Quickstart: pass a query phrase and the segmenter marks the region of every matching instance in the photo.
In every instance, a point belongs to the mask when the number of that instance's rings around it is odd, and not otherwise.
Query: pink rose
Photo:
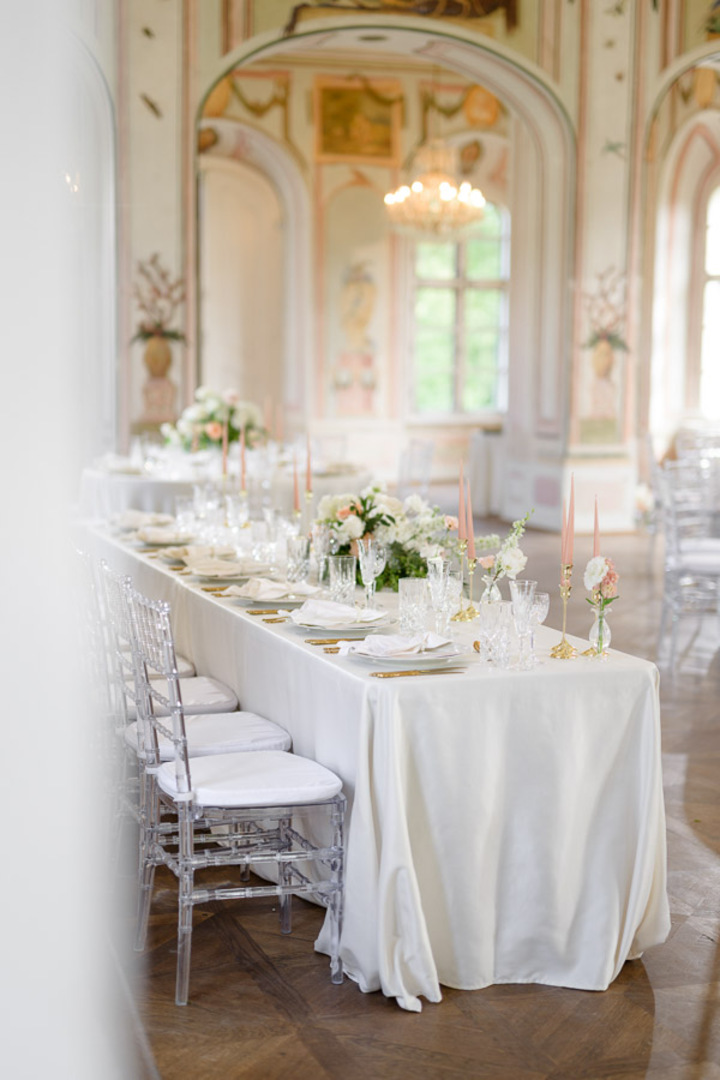
[[[214,441],[218,441],[222,438],[223,432],[223,425],[217,421],[213,421],[205,424],[205,432],[208,437],[209,438]]]
[[[483,569],[488,570],[494,566],[495,562],[495,555],[490,555],[481,558],[478,560],[480,565]]]
[[[353,511],[350,506],[345,506],[337,511],[336,516],[341,521],[346,519]]]
[[[444,520],[445,528],[451,531],[458,530],[458,518],[455,516],[445,515]]]

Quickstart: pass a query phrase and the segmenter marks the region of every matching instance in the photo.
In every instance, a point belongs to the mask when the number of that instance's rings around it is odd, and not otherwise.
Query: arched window
[[[720,186],[713,189],[707,204],[703,270],[701,343],[698,374],[697,407],[702,416],[709,419],[720,419]]]
[[[419,240],[412,247],[412,271],[411,388],[412,414],[428,418],[434,416],[495,414],[505,411],[507,402],[508,336],[508,298],[510,251],[510,216],[504,208],[487,203],[482,224],[475,232],[460,240]]]

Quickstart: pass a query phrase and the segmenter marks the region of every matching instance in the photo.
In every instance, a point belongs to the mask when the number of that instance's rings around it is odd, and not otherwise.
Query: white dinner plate
[[[367,655],[360,652],[352,652],[347,654],[348,658],[377,666],[389,667],[395,669],[422,669],[436,667],[440,668],[449,664],[468,659],[468,650],[455,645],[413,654],[377,656]]]
[[[385,614],[380,619],[370,622],[355,621],[346,623],[341,625],[336,624],[328,625],[324,623],[312,622],[298,622],[291,620],[290,625],[294,626],[303,631],[308,630],[320,630],[330,633],[338,632],[342,633],[350,631],[364,631],[369,633],[381,626],[386,627],[392,623],[389,614]],[[278,601],[278,607],[283,608],[283,601]]]

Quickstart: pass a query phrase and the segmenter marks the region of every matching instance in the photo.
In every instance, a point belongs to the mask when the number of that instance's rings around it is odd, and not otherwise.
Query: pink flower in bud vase
[[[603,597],[607,599],[611,599],[617,597],[617,584],[619,577],[615,569],[614,563],[611,559],[607,559],[607,572],[600,585],[600,592]]]
[[[445,528],[450,531],[454,531],[458,529],[458,517],[450,515],[445,515],[444,520]]]
[[[481,567],[486,570],[492,569],[495,563],[495,555],[490,555],[481,558],[478,560]]]
[[[205,432],[209,439],[213,441],[218,441],[222,438],[223,432],[223,425],[217,421],[213,421],[205,424]]]

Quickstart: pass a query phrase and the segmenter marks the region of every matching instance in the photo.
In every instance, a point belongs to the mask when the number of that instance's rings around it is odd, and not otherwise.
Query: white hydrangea
[[[190,423],[204,423],[210,419],[210,410],[204,403],[200,402],[189,406],[183,412],[182,419]]]
[[[607,572],[607,568],[606,559],[602,556],[595,556],[589,560],[584,573],[584,585],[587,591],[591,592],[601,584]]]
[[[337,531],[339,536],[345,541],[350,541],[359,539],[364,534],[364,523],[356,514],[349,514]]]
[[[356,496],[350,492],[337,495],[326,495],[322,497],[319,503],[317,511],[317,518],[323,521],[335,519],[339,511],[350,504],[355,502]]]

